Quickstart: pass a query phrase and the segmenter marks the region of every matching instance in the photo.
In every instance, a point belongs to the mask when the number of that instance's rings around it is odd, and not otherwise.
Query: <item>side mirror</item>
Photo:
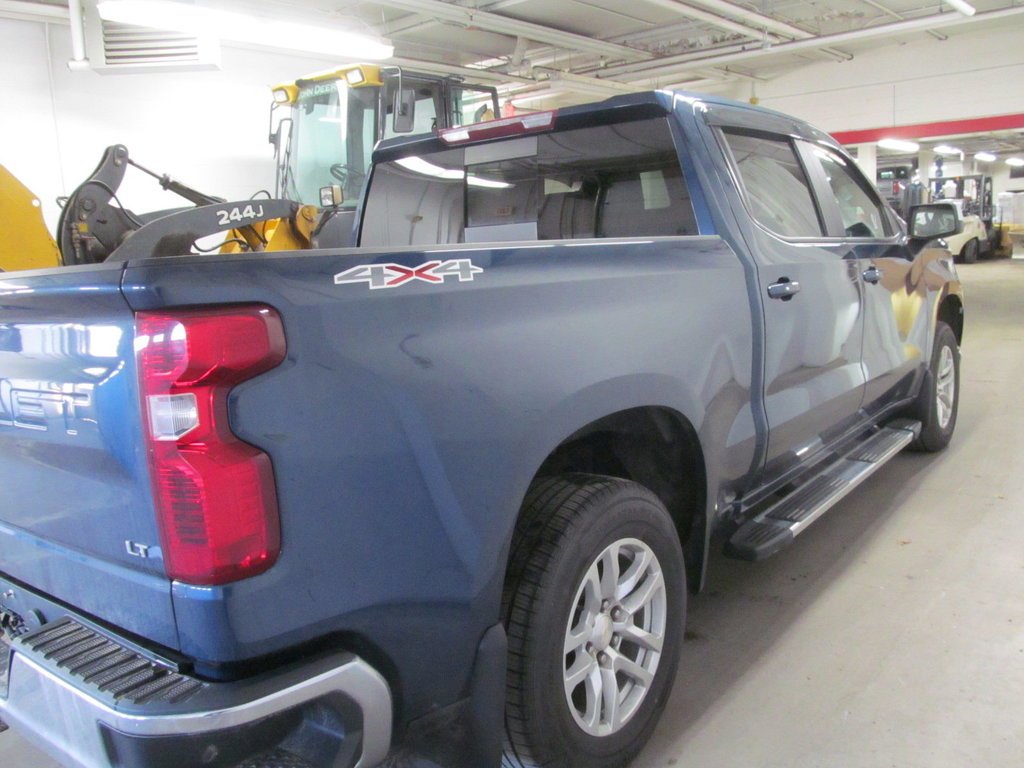
[[[397,134],[402,133],[409,133],[413,131],[415,120],[416,90],[412,89],[404,89],[400,88],[396,90],[393,106],[393,132]]]
[[[941,203],[912,206],[908,213],[908,232],[910,239],[929,240],[951,236],[962,232],[963,225],[958,213],[957,208],[953,205]]]
[[[283,118],[278,123],[274,130],[269,134],[268,139],[273,146],[276,153],[280,153],[286,144],[290,134],[292,118]]]

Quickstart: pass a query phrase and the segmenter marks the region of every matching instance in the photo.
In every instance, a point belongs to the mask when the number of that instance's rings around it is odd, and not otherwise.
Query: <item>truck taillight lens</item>
[[[228,422],[228,395],[231,388],[278,365],[285,357],[285,341],[280,316],[271,308],[260,304],[212,309],[139,312],[136,316],[136,347],[151,474],[161,533],[163,557],[168,575],[173,579],[200,585],[220,584],[256,575],[272,566],[280,549],[280,529],[271,459],[263,452],[233,435]]]

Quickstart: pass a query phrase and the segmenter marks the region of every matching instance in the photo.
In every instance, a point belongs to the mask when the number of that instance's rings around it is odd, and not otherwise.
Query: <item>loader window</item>
[[[469,146],[464,149],[398,159],[378,166],[368,195],[361,245],[383,246],[579,239],[586,238],[674,236],[698,234],[697,224],[667,120],[654,119],[571,130]],[[409,221],[416,223],[417,233],[404,229]]]
[[[328,81],[305,86],[299,93],[294,114],[286,192],[287,196],[306,204],[319,205],[319,190],[323,187],[338,184],[342,185],[346,206],[355,207],[363,187],[373,148],[377,121],[377,98],[380,90],[375,87],[351,88],[343,81]]]
[[[414,121],[412,129],[408,134],[396,134],[393,129],[393,104],[386,105],[386,117],[382,139],[386,139],[413,134],[426,133],[436,130],[439,111],[440,96],[439,85],[435,83],[419,84],[407,77],[403,87],[413,89],[416,93],[414,112]]]

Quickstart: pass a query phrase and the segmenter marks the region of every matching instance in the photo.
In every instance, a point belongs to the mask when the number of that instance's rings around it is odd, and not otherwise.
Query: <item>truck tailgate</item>
[[[0,488],[0,578],[52,596],[86,614],[173,648],[177,641],[170,596],[170,585],[159,558],[159,540],[143,441],[134,351],[134,316],[119,289],[123,265],[113,264],[0,274]]]

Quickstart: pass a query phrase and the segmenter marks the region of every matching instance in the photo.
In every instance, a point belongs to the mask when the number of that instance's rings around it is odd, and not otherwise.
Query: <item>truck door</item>
[[[758,288],[762,295],[765,322],[764,403],[769,432],[765,462],[765,480],[769,481],[794,468],[855,424],[863,395],[864,377],[861,361],[863,329],[862,294],[858,260],[848,257],[841,243],[829,239],[824,218],[816,202],[798,140],[786,134],[726,126],[719,128],[719,139],[729,155],[748,217],[740,216],[744,237],[756,263]]]
[[[906,244],[906,239],[894,217],[889,214],[876,192],[851,159],[827,147],[805,144],[804,154],[821,203],[829,233],[844,244],[844,258],[855,264],[863,282],[864,300],[864,332],[862,357],[866,382],[863,408],[869,414],[874,414],[912,393],[915,376],[927,362],[930,345],[928,308],[934,305],[927,293],[943,290],[943,282],[936,276],[933,287],[928,287],[930,273],[919,259],[916,263]]]

